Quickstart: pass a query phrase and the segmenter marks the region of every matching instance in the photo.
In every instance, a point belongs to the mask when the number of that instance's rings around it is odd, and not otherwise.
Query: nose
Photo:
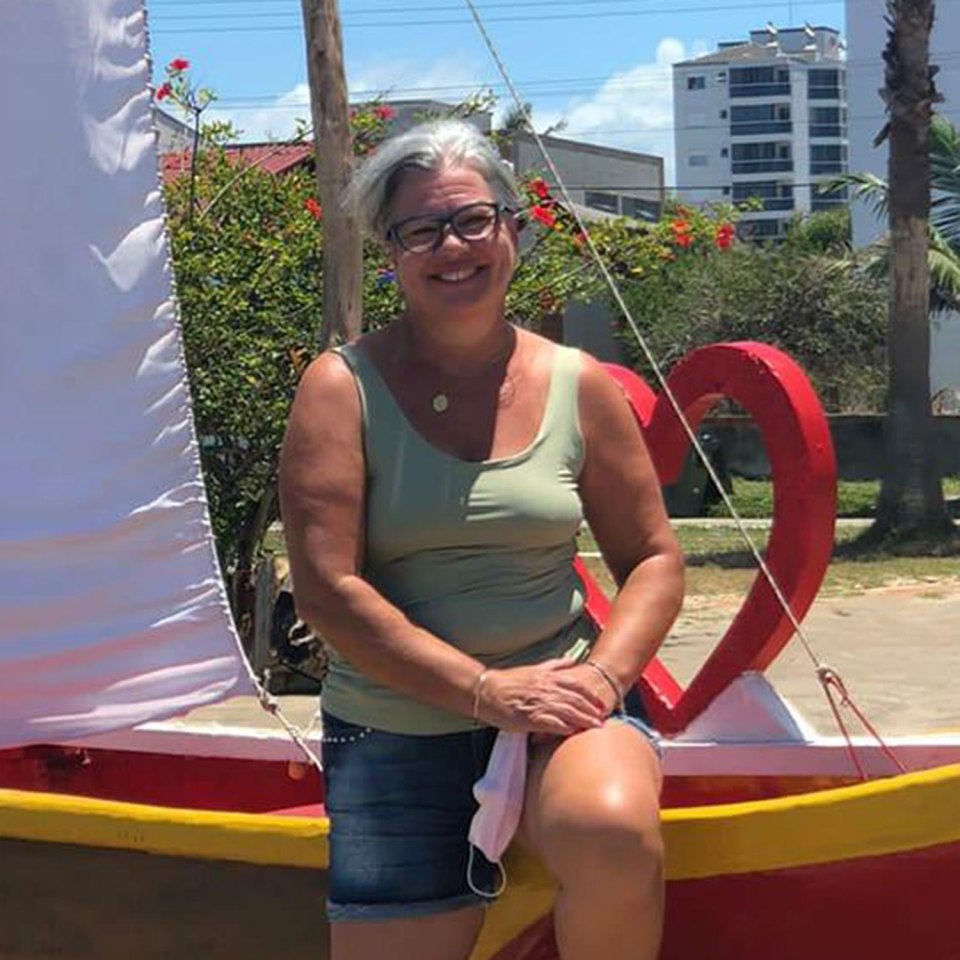
[[[449,238],[456,246],[465,247],[469,243],[459,236],[454,229],[452,221],[448,221],[440,225],[438,237],[434,248],[434,252],[438,251],[447,244]]]

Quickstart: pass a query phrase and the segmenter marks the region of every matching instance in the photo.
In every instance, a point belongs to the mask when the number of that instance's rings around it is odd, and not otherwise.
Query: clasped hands
[[[479,686],[475,691],[475,718],[504,731],[560,736],[567,736],[601,726],[619,704],[617,694],[598,672],[589,665],[566,658],[556,658],[538,664],[504,669],[488,669],[478,677]]]

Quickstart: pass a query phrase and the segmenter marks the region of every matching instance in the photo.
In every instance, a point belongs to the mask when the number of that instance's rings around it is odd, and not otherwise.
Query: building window
[[[687,76],[687,91],[698,90],[704,90],[706,85],[706,77],[703,75]]]
[[[708,159],[707,155],[698,153],[699,154],[690,154],[688,158],[688,165],[691,167],[704,167],[708,166]]]
[[[789,143],[764,142],[760,143],[732,144],[732,174],[745,174],[769,172],[787,172],[793,170],[793,165],[791,147]]]
[[[721,158],[725,158],[729,156],[729,149],[726,147],[722,147],[720,153]]]
[[[772,133],[790,133],[792,129],[790,105],[786,104],[762,104],[746,106],[732,106],[731,111],[730,131],[732,136],[754,136]]]
[[[722,195],[726,196],[730,196],[731,188],[727,186],[723,186],[725,187],[722,187]]]
[[[774,239],[781,235],[781,221],[773,218],[768,220],[740,220],[738,226],[738,233],[744,240],[755,240]]]
[[[846,111],[839,107],[810,107],[810,137],[815,138],[837,138],[846,136]]]
[[[661,214],[661,205],[655,201],[629,196],[621,196],[621,211],[623,215],[641,220],[654,221],[658,220]]]
[[[808,99],[826,99],[841,100],[842,72],[837,69],[811,69],[808,74]]]
[[[845,172],[847,163],[847,146],[840,144],[811,144],[810,151],[810,175],[818,175],[840,173]]]
[[[733,185],[733,202],[738,203],[754,199],[761,201],[763,211],[792,211],[794,207],[793,184],[785,182],[766,180],[764,181],[753,181],[739,182]]]
[[[598,191],[585,191],[585,206],[596,209],[615,214],[619,214],[619,199],[617,195]]]
[[[731,68],[729,73],[730,79],[729,93],[731,97],[762,97],[790,95],[790,80],[788,67],[762,67]]]
[[[727,119],[728,115],[728,111],[725,109],[721,110],[720,109],[719,117],[724,120]]]

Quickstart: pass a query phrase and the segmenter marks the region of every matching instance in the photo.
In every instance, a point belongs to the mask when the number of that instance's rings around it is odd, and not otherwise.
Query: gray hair
[[[345,200],[347,207],[358,217],[363,228],[379,238],[383,238],[387,228],[392,202],[405,173],[412,169],[436,171],[446,168],[466,167],[479,173],[489,185],[498,202],[516,209],[522,206],[517,185],[510,167],[499,155],[489,139],[472,126],[460,120],[440,120],[419,125],[384,142],[358,168],[348,189]]]

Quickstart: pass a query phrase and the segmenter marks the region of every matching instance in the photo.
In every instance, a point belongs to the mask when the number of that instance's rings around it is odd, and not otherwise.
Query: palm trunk
[[[952,530],[942,491],[942,478],[931,410],[929,368],[930,350],[928,232],[930,201],[930,124],[932,104],[936,96],[929,66],[929,41],[933,20],[934,0],[890,0],[888,5],[890,29],[885,53],[886,83],[884,94],[889,112],[889,203],[891,238],[890,303],[888,341],[890,377],[885,437],[886,463],[874,536],[896,541],[942,537]]]

